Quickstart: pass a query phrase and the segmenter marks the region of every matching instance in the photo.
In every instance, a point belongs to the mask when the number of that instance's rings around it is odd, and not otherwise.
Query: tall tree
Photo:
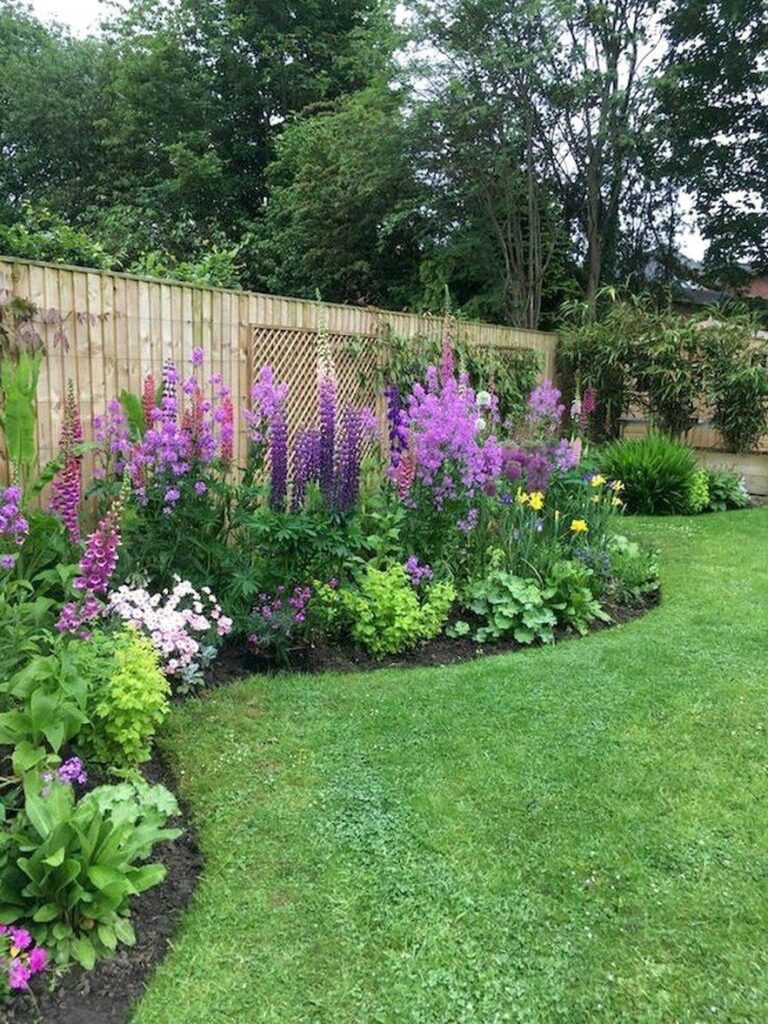
[[[622,204],[637,156],[637,140],[653,103],[652,78],[659,57],[654,53],[653,34],[661,0],[526,0],[512,4],[504,0],[423,0],[415,5],[426,43],[441,55],[431,78],[450,91],[458,81],[462,90],[472,96],[474,105],[492,109],[507,138],[515,139],[525,181],[543,181],[558,201],[574,241],[582,253],[585,292],[590,302],[610,269],[620,229]],[[534,217],[527,226],[532,241],[539,228]]]
[[[403,97],[383,80],[338,101],[307,113],[290,124],[281,135],[267,176],[271,187],[264,214],[242,248],[257,284],[272,291],[311,297],[318,291],[327,300],[401,307],[412,302],[418,290],[419,243],[418,190],[408,157],[402,111]]]
[[[665,72],[659,88],[663,111],[665,143],[670,154],[669,171],[677,184],[691,194],[699,225],[709,244],[707,261],[714,271],[729,271],[741,260],[768,267],[768,175],[765,168],[768,149],[768,14],[764,0],[675,0],[665,17],[670,47]]]
[[[0,210],[4,207],[6,219],[18,211],[23,200],[45,201],[68,218],[83,208],[83,199],[98,168],[98,122],[109,113],[103,92],[105,70],[100,60],[100,47],[92,40],[75,40],[62,30],[43,26],[24,4],[0,0]]]

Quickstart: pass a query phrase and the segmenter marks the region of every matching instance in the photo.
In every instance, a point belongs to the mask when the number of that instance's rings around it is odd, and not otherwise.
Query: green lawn
[[[447,668],[340,676],[259,679],[209,695],[173,711],[163,742],[178,769],[181,791],[193,809],[208,867],[171,951],[134,1016],[134,1024],[300,1024],[476,1024],[768,1022],[768,509],[695,518],[634,522],[630,529],[662,547],[663,606],[634,623],[559,646]]]

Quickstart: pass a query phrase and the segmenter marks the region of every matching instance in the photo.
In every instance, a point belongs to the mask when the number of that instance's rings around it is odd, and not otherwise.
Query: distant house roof
[[[665,281],[676,300],[687,305],[706,306],[717,304],[737,296],[748,298],[768,298],[768,273],[756,270],[750,264],[739,263],[733,269],[743,276],[743,283],[714,283],[701,262],[688,257],[681,253],[676,253],[672,261],[651,257],[646,264],[645,275],[648,281]],[[670,262],[674,269],[670,270]]]

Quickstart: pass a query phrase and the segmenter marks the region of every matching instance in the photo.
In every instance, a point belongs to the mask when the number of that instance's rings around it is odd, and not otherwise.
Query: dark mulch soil
[[[251,655],[242,640],[233,640],[224,646],[211,670],[208,682],[209,686],[220,686],[257,674],[270,674],[283,668],[298,672],[319,673],[326,672],[371,671],[384,668],[438,666],[463,662],[490,655],[506,653],[529,649],[530,645],[522,645],[511,639],[481,645],[467,636],[454,638],[440,636],[402,654],[377,659],[364,650],[349,644],[320,644],[296,651],[288,665],[276,665],[270,658]],[[613,627],[639,617],[659,602],[660,597],[657,591],[645,604],[635,607],[605,606],[613,621],[605,623],[597,620],[592,624],[591,632]],[[556,641],[579,637],[573,631],[562,628],[555,630]]]
[[[156,965],[163,959],[182,912],[189,901],[202,868],[202,858],[195,836],[185,820],[169,823],[184,828],[183,835],[174,842],[160,844],[155,849],[152,860],[161,860],[169,870],[165,881],[133,900],[131,918],[137,937],[137,944],[132,948],[120,946],[113,958],[100,962],[90,973],[74,966],[65,974],[52,993],[35,985],[35,1003],[29,996],[15,996],[6,1008],[0,1007],[0,1020],[8,1024],[123,1024],[130,1019],[132,1006],[142,994]],[[173,780],[157,755],[143,769],[148,781],[163,783],[173,790]]]

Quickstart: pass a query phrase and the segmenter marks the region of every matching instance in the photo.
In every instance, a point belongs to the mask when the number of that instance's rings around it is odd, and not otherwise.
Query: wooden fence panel
[[[203,288],[183,283],[0,257],[0,304],[16,298],[34,303],[33,327],[46,346],[38,394],[38,451],[41,464],[54,456],[58,447],[62,407],[68,380],[74,381],[88,437],[91,417],[104,413],[107,403],[124,389],[136,393],[149,372],[159,381],[165,359],[174,359],[185,370],[194,347],[203,347],[206,378],[215,372],[231,390],[235,410],[248,406],[252,379],[264,362],[270,362],[278,378],[287,380],[292,388],[289,409],[291,429],[315,422],[318,337],[326,328],[339,381],[340,402],[375,405],[381,414],[381,403],[375,386],[378,352],[374,339],[386,327],[405,336],[439,337],[443,325],[440,317],[355,307],[255,293]],[[473,345],[501,348],[527,348],[539,354],[543,376],[554,376],[557,337],[553,334],[473,322],[459,322],[455,332]],[[236,458],[245,457],[245,441],[241,432],[236,440]],[[9,471],[4,455],[0,455],[0,480],[7,480]]]

